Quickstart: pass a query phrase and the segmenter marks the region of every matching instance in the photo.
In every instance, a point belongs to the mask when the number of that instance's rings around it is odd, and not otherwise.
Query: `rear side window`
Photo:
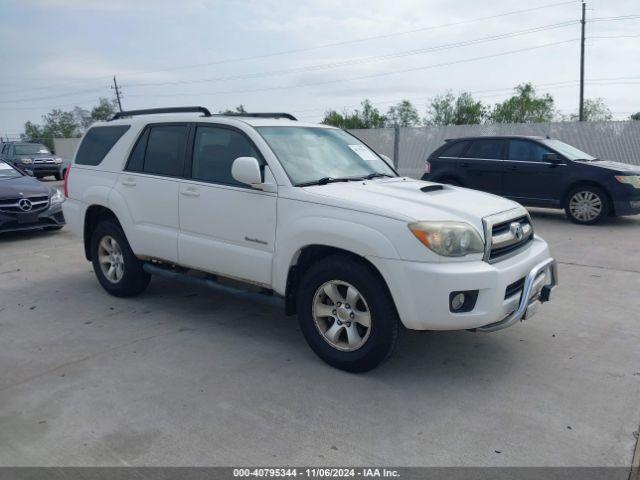
[[[187,125],[155,125],[147,128],[136,144],[132,152],[126,170],[174,177],[182,175],[188,129]]]
[[[454,142],[450,145],[445,147],[438,156],[441,157],[460,157],[469,143],[469,141],[457,141],[459,142]]]
[[[465,158],[486,159],[502,159],[502,155],[504,140],[489,139],[484,140],[474,140],[465,154]]]
[[[95,127],[90,129],[85,135],[78,149],[76,156],[75,163],[81,165],[98,166],[107,154],[115,144],[130,127],[127,125],[121,125],[115,126]]]

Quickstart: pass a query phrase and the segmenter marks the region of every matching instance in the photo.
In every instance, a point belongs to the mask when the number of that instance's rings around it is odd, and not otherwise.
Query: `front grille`
[[[490,263],[505,259],[514,254],[528,247],[534,238],[534,232],[532,223],[528,215],[522,215],[511,218],[496,218],[493,223],[491,217],[485,220],[487,235],[488,249],[485,259]]]
[[[46,209],[49,205],[49,198],[46,194],[45,196],[22,197],[2,199],[0,201],[0,212],[13,214],[18,213],[23,213],[38,212]],[[21,209],[18,202],[24,198],[25,198],[31,202],[31,209],[27,210]]]
[[[33,160],[34,165],[35,164],[53,164],[55,163],[53,158],[37,158]]]

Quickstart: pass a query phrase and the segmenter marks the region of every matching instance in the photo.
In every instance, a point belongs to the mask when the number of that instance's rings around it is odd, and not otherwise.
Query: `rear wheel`
[[[607,197],[603,190],[595,186],[585,185],[572,190],[567,197],[565,204],[565,212],[572,222],[579,224],[588,225],[597,223],[607,216],[609,212],[609,206]]]
[[[319,262],[309,268],[302,279],[298,295],[298,309],[301,328],[306,340],[317,355],[328,364],[340,369],[353,372],[363,372],[374,368],[390,356],[398,336],[399,322],[394,304],[383,282],[376,273],[366,264],[346,256],[334,255]]]
[[[123,297],[136,295],[145,290],[150,280],[150,275],[143,270],[141,261],[137,259],[132,251],[120,226],[112,220],[106,220],[99,223],[92,235],[91,244],[91,255],[94,271],[102,287],[109,293],[115,296]]]

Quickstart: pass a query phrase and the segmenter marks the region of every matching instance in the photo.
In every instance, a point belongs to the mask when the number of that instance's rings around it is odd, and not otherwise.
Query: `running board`
[[[284,309],[284,299],[270,290],[262,288],[260,292],[247,290],[242,288],[232,286],[221,283],[216,276],[198,277],[185,273],[180,272],[169,268],[165,268],[146,261],[143,265],[143,270],[152,275],[157,275],[171,280],[175,280],[195,286],[205,286],[218,292],[233,296],[242,300],[258,302],[266,304]]]

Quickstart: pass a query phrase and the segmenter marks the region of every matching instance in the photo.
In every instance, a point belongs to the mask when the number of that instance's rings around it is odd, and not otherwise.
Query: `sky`
[[[366,0],[259,0],[0,0],[0,136],[20,134],[26,121],[40,122],[42,116],[53,108],[70,110],[75,106],[90,108],[101,97],[113,97],[113,75],[121,86],[123,109],[203,104],[214,112],[242,104],[249,111],[286,111],[305,121],[319,122],[327,109],[353,109],[366,97],[384,113],[393,104],[408,98],[424,117],[429,99],[442,93],[468,91],[491,106],[508,97],[516,84],[532,82],[540,92],[553,94],[559,112],[570,115],[578,109],[579,47],[581,1],[541,0]],[[640,0],[587,0],[585,98],[602,97],[618,120],[640,110]]]

